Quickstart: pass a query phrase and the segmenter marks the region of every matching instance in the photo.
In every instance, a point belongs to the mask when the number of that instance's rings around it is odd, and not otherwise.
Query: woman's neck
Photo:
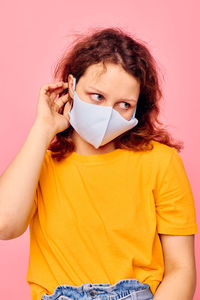
[[[101,146],[97,149],[92,145],[88,143],[83,139],[82,139],[78,133],[74,130],[73,132],[72,139],[75,145],[75,152],[79,154],[86,155],[101,154],[110,152],[114,150],[115,150],[114,142],[112,141],[102,146]]]

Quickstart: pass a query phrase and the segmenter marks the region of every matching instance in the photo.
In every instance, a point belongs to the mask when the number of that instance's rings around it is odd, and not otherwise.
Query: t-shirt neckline
[[[98,163],[110,161],[119,157],[122,153],[124,149],[117,148],[112,151],[106,153],[98,154],[85,155],[77,153],[74,151],[70,154],[69,158],[73,160],[85,163],[91,163],[89,162],[93,163],[97,162]]]

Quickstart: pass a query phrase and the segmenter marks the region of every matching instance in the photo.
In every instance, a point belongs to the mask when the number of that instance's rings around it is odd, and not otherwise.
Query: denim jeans
[[[153,300],[153,295],[148,284],[143,284],[135,279],[122,279],[112,285],[109,283],[98,283],[94,284],[90,283],[85,283],[80,286],[63,285],[57,286],[52,295],[44,294],[41,300],[77,300],[81,299],[84,300],[88,299],[92,300],[117,300],[121,299],[126,300]]]

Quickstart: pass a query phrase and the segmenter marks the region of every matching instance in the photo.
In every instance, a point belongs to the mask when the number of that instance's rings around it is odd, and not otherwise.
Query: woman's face
[[[121,116],[130,121],[136,106],[139,97],[140,89],[140,84],[138,80],[134,77],[125,71],[120,65],[108,63],[106,64],[107,70],[103,71],[103,67],[102,63],[100,63],[89,66],[83,76],[81,76],[75,88],[78,95],[80,99],[86,102],[98,105],[111,106],[117,111],[121,114]],[[73,76],[70,74],[68,78],[69,86],[69,95],[73,100]]]

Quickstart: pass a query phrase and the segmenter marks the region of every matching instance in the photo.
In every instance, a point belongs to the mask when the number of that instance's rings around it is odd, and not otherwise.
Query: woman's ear
[[[75,98],[74,97],[73,84],[73,78],[74,78],[72,74],[69,74],[68,77],[68,92],[71,99]]]

